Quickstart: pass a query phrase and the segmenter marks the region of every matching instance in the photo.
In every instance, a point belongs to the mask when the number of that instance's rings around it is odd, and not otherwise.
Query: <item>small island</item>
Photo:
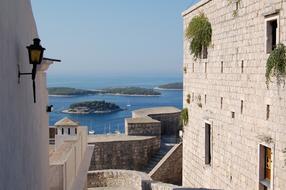
[[[119,106],[113,103],[102,101],[88,101],[84,102],[76,103],[70,105],[69,109],[61,111],[64,113],[73,114],[92,114],[105,113],[109,113],[123,110],[119,107]]]
[[[155,89],[150,89],[137,87],[133,87],[115,88],[108,88],[97,90],[88,90],[80,89],[65,87],[51,87],[53,88],[48,88],[49,95],[54,96],[78,96],[89,95],[102,94],[117,95],[136,96],[156,96],[161,95],[161,93],[154,90]]]
[[[169,90],[182,90],[183,88],[183,84],[182,82],[178,82],[176,83],[172,83],[160,85],[156,88],[158,89]]]
[[[154,90],[155,89],[150,89],[138,87],[127,87],[123,88],[110,88],[102,89],[101,93],[116,95],[123,95],[140,96],[156,96],[161,95],[161,93]]]
[[[98,91],[86,90],[73,88],[65,87],[50,87],[52,88],[48,88],[48,91],[49,95],[56,96],[72,96],[89,95],[97,94],[99,93]]]

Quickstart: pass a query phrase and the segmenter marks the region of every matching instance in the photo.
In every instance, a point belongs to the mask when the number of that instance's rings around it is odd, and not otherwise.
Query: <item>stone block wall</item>
[[[87,188],[106,188],[110,189],[114,188],[119,189],[145,190],[206,190],[208,189],[201,188],[195,189],[197,188],[192,188],[179,186],[158,182],[152,181],[152,179],[145,173],[136,171],[122,170],[101,170],[97,171],[89,171],[87,177]]]
[[[175,145],[163,158],[157,165],[149,174],[153,180],[158,181],[165,183],[168,183],[177,185],[181,185],[182,183],[182,143]]]
[[[235,3],[230,3],[226,0],[203,0],[183,13],[184,21],[184,28],[186,28],[193,17],[203,12],[208,18],[212,26],[213,33],[211,45],[208,49],[208,58],[194,60],[190,54],[189,42],[185,39],[184,48],[184,67],[188,70],[184,74],[184,100],[190,93],[192,101],[190,104],[184,101],[184,107],[189,109],[189,124],[184,128],[183,151],[183,185],[197,187],[203,187],[223,189],[259,189],[259,145],[264,144],[272,148],[273,153],[271,189],[286,189],[286,167],[285,163],[286,133],[286,89],[277,85],[274,78],[268,89],[265,83],[266,62],[269,54],[266,54],[266,19],[274,15],[278,16],[279,31],[278,36],[280,42],[286,44],[286,30],[285,26],[286,20],[286,6],[285,1],[275,0],[241,0],[237,7]],[[211,127],[211,164],[205,164],[205,123],[209,123]],[[267,104],[270,108],[270,115],[267,119]],[[237,17],[233,14],[237,8]],[[201,96],[201,102],[197,101]],[[200,102],[202,106],[198,106]]]
[[[88,188],[101,187],[117,187],[115,188],[121,187],[122,189],[147,190],[149,189],[149,184],[151,180],[151,178],[146,174],[141,172],[124,170],[101,170],[99,171],[92,171],[88,172],[87,181],[87,186]]]
[[[159,137],[143,137],[139,139],[128,140],[124,140],[124,137],[122,137],[122,140],[115,140],[96,142],[89,142],[89,144],[94,144],[94,151],[92,157],[90,166],[90,170],[116,169],[140,170],[144,166],[146,165],[153,154],[157,152],[160,148],[160,141]]]
[[[129,123],[137,123],[137,124],[141,123],[143,125],[137,125],[141,128],[147,129],[147,125],[146,124],[149,119],[149,123],[154,123],[157,121],[159,121],[161,125],[161,135],[164,136],[178,136],[178,132],[181,128],[180,121],[180,116],[181,110],[174,107],[153,107],[155,108],[150,108],[135,110],[132,113],[132,118],[127,119],[125,125],[128,125],[124,127],[128,129],[128,133],[132,133],[132,131],[136,131],[135,125],[133,125],[132,130],[129,130],[128,128]],[[158,124],[149,126],[152,127],[151,132],[153,133],[157,133],[158,131],[157,126],[158,128]],[[136,122],[133,121],[138,121]]]
[[[125,119],[125,133],[126,135],[145,136],[161,136],[161,123],[158,121],[151,119],[146,119],[150,121],[142,121],[140,118],[139,120],[135,118],[128,118],[130,119]]]
[[[157,120],[161,122],[161,135],[166,136],[176,136],[178,135],[178,131],[181,129],[180,120],[180,112],[176,112],[178,113],[171,113],[153,114],[149,115],[152,119]]]

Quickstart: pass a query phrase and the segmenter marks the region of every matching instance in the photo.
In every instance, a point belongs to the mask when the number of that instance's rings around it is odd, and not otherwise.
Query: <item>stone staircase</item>
[[[148,174],[160,161],[172,148],[176,143],[176,139],[175,139],[171,137],[162,137],[161,140],[161,145],[160,149],[157,153],[152,156],[148,163],[142,170],[144,172]]]

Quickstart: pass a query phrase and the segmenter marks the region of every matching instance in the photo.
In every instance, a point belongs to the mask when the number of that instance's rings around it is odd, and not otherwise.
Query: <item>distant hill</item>
[[[176,83],[172,83],[164,84],[157,87],[161,89],[176,90],[182,90],[183,88],[183,83],[182,82],[178,82]]]
[[[100,92],[96,91],[86,90],[73,88],[65,87],[51,87],[53,88],[48,88],[48,91],[49,95],[69,96],[84,95],[97,94]]]
[[[147,96],[154,95],[161,95],[161,93],[156,91],[152,89],[149,89],[137,87],[127,87],[125,88],[110,88],[102,89],[102,92],[109,94],[127,95],[143,95]]]
[[[53,88],[48,88],[49,95],[68,96],[84,95],[103,94],[121,95],[142,96],[149,96],[160,95],[161,93],[151,89],[136,87],[115,88],[109,88],[98,90],[93,91],[91,90],[86,90],[73,88],[63,87],[51,87]]]

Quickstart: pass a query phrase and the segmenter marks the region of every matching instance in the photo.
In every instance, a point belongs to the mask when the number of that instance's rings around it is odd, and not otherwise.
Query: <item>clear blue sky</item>
[[[182,56],[183,58],[182,42],[183,36],[181,12],[193,4],[194,0],[76,0],[32,0],[33,10],[42,44],[47,49],[45,57],[62,59],[62,63],[55,65],[49,70],[49,74],[54,76],[67,75],[85,75],[110,76],[178,76],[182,76]]]

